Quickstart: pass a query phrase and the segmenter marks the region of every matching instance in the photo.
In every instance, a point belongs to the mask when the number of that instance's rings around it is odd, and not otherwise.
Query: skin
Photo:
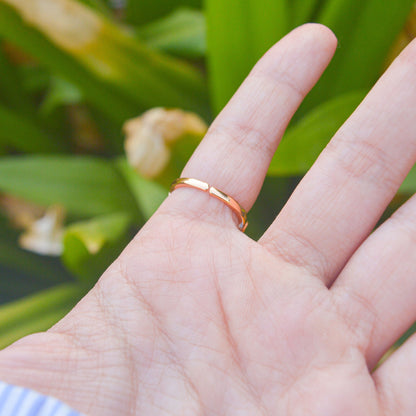
[[[53,395],[88,415],[226,415],[408,416],[416,414],[416,337],[411,338],[374,371],[375,365],[392,344],[416,320],[416,237],[416,200],[414,196],[374,232],[370,233],[416,159],[416,43],[409,45],[331,141],[263,237],[257,243],[238,230],[232,211],[219,201],[195,189],[178,189],[171,195],[81,302],[61,321],[46,333],[31,335],[0,352],[0,379]],[[324,26],[308,24],[292,31],[263,57],[217,119],[181,175],[201,179],[232,195],[248,211],[257,197],[272,156],[290,118],[331,59],[337,44],[334,35]]]

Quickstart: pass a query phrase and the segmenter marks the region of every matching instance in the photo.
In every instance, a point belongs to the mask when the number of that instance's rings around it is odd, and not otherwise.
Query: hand
[[[409,340],[373,373],[377,361],[416,318],[416,238],[416,198],[410,199],[396,214],[370,235],[373,228],[416,159],[416,43],[403,52],[329,144],[260,241],[255,242],[239,231],[231,210],[221,202],[195,189],[178,189],[168,197],[157,212],[83,300],[63,320],[46,333],[26,337],[0,353],[0,379],[29,387],[59,398],[88,415],[252,415],[305,415],[404,416],[416,414],[416,337]],[[321,74],[334,52],[336,41],[330,30],[318,25],[304,25],[275,45],[261,60],[215,122],[181,175],[203,180],[234,197],[248,211],[259,192],[270,161],[285,128],[299,104]]]

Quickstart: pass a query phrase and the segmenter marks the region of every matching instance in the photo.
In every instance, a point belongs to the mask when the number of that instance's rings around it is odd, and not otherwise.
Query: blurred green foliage
[[[63,235],[63,252],[60,260],[40,256],[23,250],[18,246],[18,233],[4,213],[0,213],[0,303],[0,348],[28,333],[46,329],[64,315],[96,281],[129,240],[152,214],[167,194],[167,184],[175,178],[196,144],[195,140],[179,142],[175,147],[169,167],[157,181],[144,179],[127,162],[123,152],[122,126],[125,121],[155,106],[176,107],[195,112],[209,123],[225,104],[262,54],[291,29],[305,22],[320,22],[329,26],[339,38],[339,47],[327,71],[296,114],[271,165],[263,193],[250,216],[251,236],[258,237],[296,184],[339,127],[352,112],[383,71],[387,57],[413,6],[415,0],[245,0],[206,0],[204,4],[199,0],[25,0],[0,0],[0,192],[47,207],[58,204],[64,207],[68,215]],[[402,196],[416,191],[416,173],[412,171],[402,188]],[[56,4],[66,4],[71,12],[66,16],[57,14]],[[66,32],[68,25],[80,24],[73,40]],[[43,3],[43,15],[36,14],[36,5]]]

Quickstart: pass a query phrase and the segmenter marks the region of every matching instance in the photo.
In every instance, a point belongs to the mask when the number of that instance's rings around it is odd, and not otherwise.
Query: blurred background
[[[184,0],[0,0],[0,349],[26,334],[47,329],[71,309],[94,283],[166,197],[170,182],[175,179],[216,115],[224,106],[255,63],[267,49],[293,28],[306,22],[320,22],[330,27],[338,37],[339,45],[332,63],[294,117],[273,160],[262,192],[250,215],[249,235],[257,239],[277,214],[298,182],[336,131],[352,112],[389,64],[416,35],[416,0]],[[416,173],[413,169],[385,214],[384,218],[416,191]]]

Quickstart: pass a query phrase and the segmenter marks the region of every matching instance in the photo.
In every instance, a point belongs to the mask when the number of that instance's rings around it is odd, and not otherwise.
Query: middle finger
[[[322,280],[327,285],[331,284],[353,253],[371,231],[416,160],[416,43],[412,42],[396,60],[349,119],[339,130],[295,191],[284,208],[260,242],[278,256],[305,269]]]

